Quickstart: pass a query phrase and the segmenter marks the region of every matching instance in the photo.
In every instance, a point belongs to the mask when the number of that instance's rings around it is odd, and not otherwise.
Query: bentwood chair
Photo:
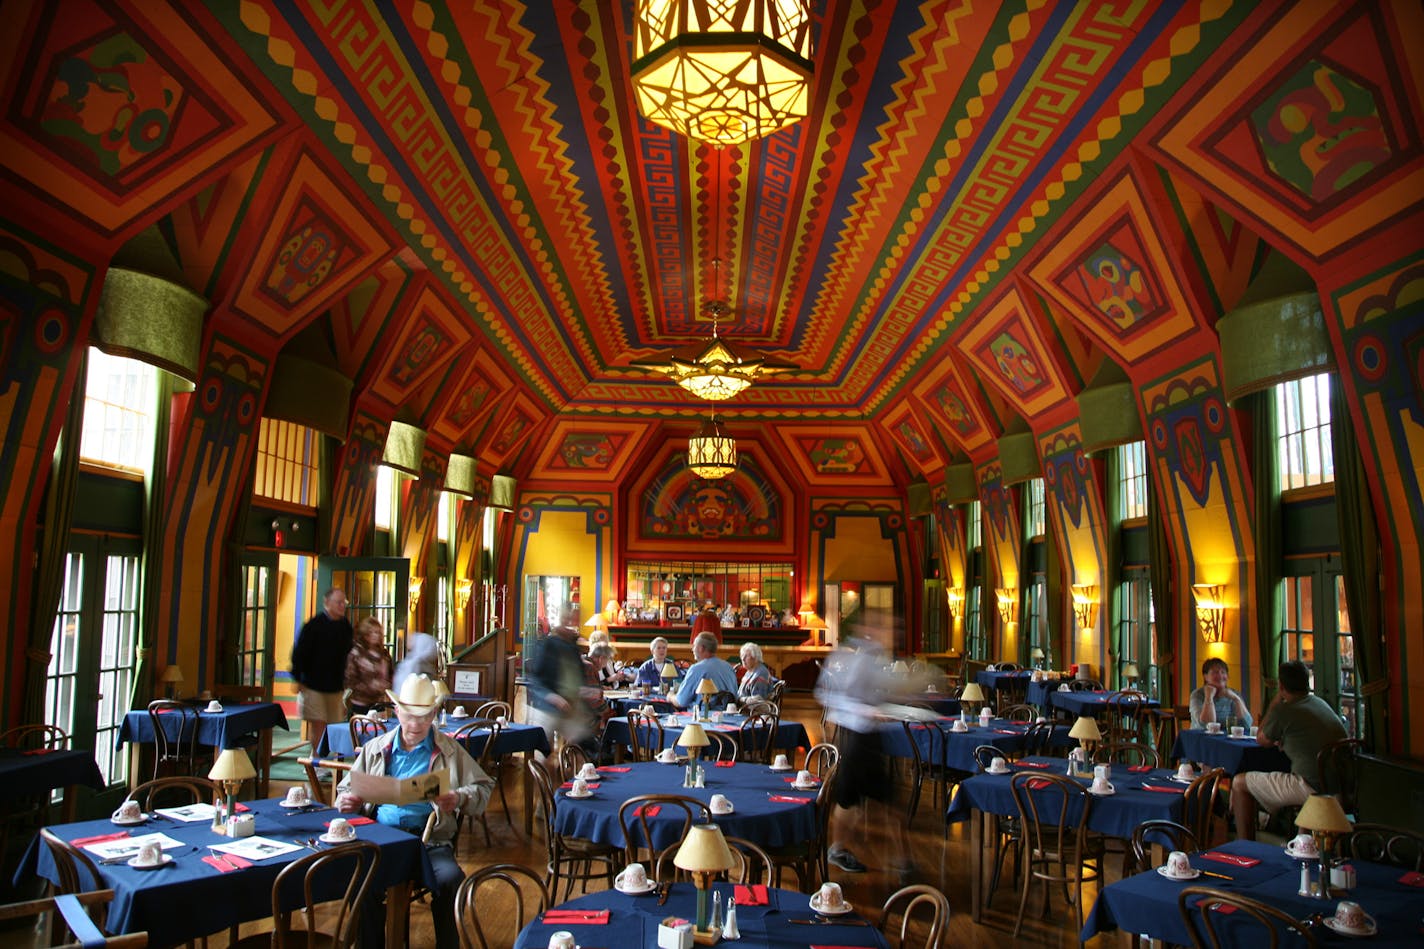
[[[775,869],[772,858],[765,849],[750,840],[729,836],[724,839],[735,860],[734,867],[716,874],[716,880],[745,885],[763,884],[769,887],[774,885]],[[686,882],[691,880],[691,873],[676,867],[673,861],[682,841],[664,847],[658,854],[654,866],[654,879],[660,882]]]
[[[826,742],[821,742],[812,746],[806,753],[803,768],[810,771],[820,779],[824,780],[826,775],[840,763],[840,750],[833,744]]]
[[[1201,849],[1197,839],[1189,828],[1176,822],[1163,819],[1144,820],[1135,827],[1130,838],[1130,851],[1133,857],[1132,872],[1139,873],[1154,869],[1158,865],[1153,859],[1151,847],[1154,842],[1162,846],[1164,850],[1190,853]]]
[[[1118,764],[1129,766],[1140,766],[1145,765],[1155,768],[1160,767],[1160,760],[1156,747],[1137,741],[1122,741],[1102,744],[1095,749],[1093,759],[1095,763]]]
[[[1015,759],[1024,757],[1048,755],[1052,754],[1055,750],[1052,743],[1054,727],[1053,721],[1035,722],[1028,727],[1019,753],[1007,756]]]
[[[175,776],[194,775],[196,771],[197,736],[199,721],[198,708],[186,703],[170,700],[153,700],[147,707],[155,742],[155,757],[153,778],[161,777],[165,771]]]
[[[490,949],[491,943],[480,920],[499,919],[501,931],[513,920],[512,932],[522,932],[527,918],[531,921],[540,917],[549,906],[549,898],[542,877],[533,870],[520,865],[504,863],[485,866],[475,871],[462,882],[455,896],[455,917],[463,949]]]
[[[1316,947],[1320,944],[1310,930],[1294,917],[1270,905],[1240,894],[1205,886],[1188,886],[1178,893],[1178,910],[1196,949],[1220,949],[1224,946],[1268,946],[1274,949],[1281,944],[1280,933],[1284,930],[1303,938],[1303,943],[1293,938],[1284,942],[1289,947]],[[1239,911],[1245,915],[1231,914],[1231,933],[1224,941],[1215,928],[1218,922],[1228,918],[1223,909]],[[1240,932],[1241,923],[1248,917],[1257,924],[1250,935]]]
[[[556,813],[557,801],[550,773],[541,763],[529,760],[526,763],[526,780],[532,781],[541,808],[546,847],[548,889],[551,899],[557,900],[560,878],[565,879],[566,885],[563,900],[570,898],[574,881],[581,881],[585,893],[590,879],[604,879],[608,888],[612,888],[617,867],[622,865],[623,848],[598,843],[585,839],[561,834],[556,831]],[[595,866],[602,868],[595,872]]]
[[[453,733],[452,738],[463,746],[470,736],[476,733],[486,733],[486,740],[475,760],[482,770],[494,780],[496,789],[500,788],[500,773],[495,752],[504,726],[494,719],[475,719],[463,725]],[[492,845],[486,809],[480,813],[478,818],[484,830],[487,848]],[[463,811],[457,821],[456,842],[458,842],[464,818]],[[508,811],[506,803],[506,816]]]
[[[104,936],[101,942],[88,941],[82,942],[74,934],[75,928],[84,928],[86,919],[92,922],[92,913],[107,912],[107,906],[117,894],[111,889],[104,889],[73,895],[79,906],[66,905],[54,897],[0,905],[0,932],[13,926],[12,921],[48,915],[51,921],[35,923],[38,928],[54,925],[55,938],[63,938],[62,934],[67,932],[74,938],[53,945],[55,949],[87,949],[92,945],[101,945],[110,949],[147,949],[148,932]]]
[[[890,895],[883,906],[878,928],[890,941],[892,934],[892,919],[899,916],[898,937],[891,944],[901,949],[920,947],[924,949],[940,949],[947,945],[950,907],[946,896],[935,887],[923,883],[904,887]]]
[[[1022,823],[1018,815],[995,815],[991,857],[994,869],[986,899],[991,899],[1000,881],[1004,860],[1011,849],[1014,854],[1014,876],[1018,877],[1022,847]],[[979,773],[985,773],[992,764],[994,757],[1005,757],[1003,749],[990,745],[978,745],[972,753]]]
[[[50,791],[42,790],[34,793],[11,795],[0,815],[0,862],[8,851],[12,834],[27,838],[32,835],[35,829],[52,823],[50,812]],[[27,751],[68,749],[69,738],[65,731],[58,726],[47,724],[28,724],[14,727],[0,734],[0,746]]]
[[[353,749],[357,754],[367,741],[379,738],[385,734],[387,729],[383,721],[363,715],[351,715],[347,723]]]
[[[650,812],[677,809],[682,810],[683,820],[678,840],[684,839],[694,823],[712,823],[712,816],[709,806],[699,799],[685,795],[652,793],[630,797],[623,802],[618,811],[618,820],[625,843],[624,852],[624,865],[640,861],[650,866],[655,863],[658,851],[653,844]]]
[[[497,719],[502,716],[508,721],[513,721],[513,711],[510,703],[502,700],[490,700],[483,703],[475,709],[473,713],[475,717],[482,718]]]
[[[570,742],[562,745],[558,757],[560,778],[564,781],[571,781],[589,760],[588,754],[580,745]]]
[[[341,776],[353,769],[353,762],[301,757],[296,760],[305,768],[310,795],[313,800],[329,805],[334,805]]]
[[[1110,697],[1105,712],[1105,739],[1110,742],[1134,742],[1141,739],[1143,728],[1142,708],[1148,697],[1143,693],[1135,690],[1122,690]]]
[[[771,763],[780,720],[776,715],[758,713],[750,716],[742,724],[739,733],[740,756],[743,761],[767,764]]]
[[[270,946],[280,949],[317,946],[348,947],[355,944],[362,912],[366,905],[366,897],[381,862],[380,849],[374,842],[358,840],[302,857],[284,866],[273,882],[271,891],[273,932],[253,934],[233,944],[234,949],[259,949]],[[318,913],[330,930],[324,933],[316,929]],[[333,901],[334,892],[341,895]]]
[[[767,849],[776,868],[776,886],[780,888],[783,870],[789,868],[795,870],[801,890],[809,893],[818,883],[829,879],[828,851],[830,816],[835,805],[834,788],[839,768],[839,760],[828,765],[820,772],[821,784],[814,803],[815,810],[816,832],[812,839],[803,843]],[[807,770],[811,770],[809,752]]]
[[[1024,840],[1023,855],[1026,863],[1022,877],[1020,902],[1014,932],[1015,938],[1020,934],[1031,891],[1036,881],[1042,884],[1045,913],[1048,906],[1050,886],[1062,887],[1066,900],[1074,909],[1076,920],[1075,931],[1081,931],[1083,922],[1083,883],[1090,880],[1102,881],[1103,841],[1088,831],[1087,824],[1091,803],[1085,786],[1074,780],[1054,773],[1030,774],[1019,772],[1011,778],[1011,789],[1019,814]]]
[[[1337,796],[1346,814],[1353,818],[1357,811],[1358,757],[1364,746],[1363,740],[1347,738],[1335,741],[1324,747],[1317,753],[1317,771],[1320,781],[1320,792]]]
[[[1412,830],[1380,824],[1363,822],[1354,824],[1350,833],[1343,835],[1338,842],[1339,855],[1344,858],[1387,864],[1417,871],[1424,871],[1424,835]]]
[[[656,713],[647,713],[636,709],[630,711],[627,716],[632,761],[639,762],[653,760],[662,748],[664,739],[663,727]]]
[[[214,803],[219,797],[219,788],[216,782],[206,778],[191,776],[182,776],[150,780],[139,785],[129,792],[125,800],[136,800],[144,813],[150,813],[158,807],[171,807],[202,803]]]
[[[702,754],[705,759],[717,762],[734,762],[738,759],[739,750],[737,740],[731,735],[711,730],[704,731],[710,744],[703,750]]]
[[[40,749],[55,750],[68,748],[69,736],[60,726],[48,724],[28,724],[14,727],[0,734],[0,746],[24,750],[36,750]]]
[[[1038,711],[1034,706],[1024,703],[1002,707],[999,712],[999,717],[1003,718],[1012,723],[1021,724],[1029,724],[1034,722],[1038,716]]]
[[[1216,837],[1216,824],[1219,818],[1217,812],[1217,799],[1218,789],[1227,776],[1224,769],[1217,768],[1202,773],[1189,785],[1184,795],[1182,823],[1191,830],[1203,847],[1211,847]]]

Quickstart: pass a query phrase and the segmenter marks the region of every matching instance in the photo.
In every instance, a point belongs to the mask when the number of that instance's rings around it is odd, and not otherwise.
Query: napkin
[[[362,816],[351,816],[346,819],[351,826],[361,826],[376,823],[373,818]],[[330,827],[330,820],[324,824]]]
[[[603,925],[608,923],[610,914],[608,910],[596,911],[591,910],[585,911],[552,909],[545,912],[541,920],[544,924],[559,925]]]
[[[793,796],[789,795],[772,794],[768,796],[770,801],[782,803],[810,803],[815,798]]]
[[[253,865],[250,861],[232,854],[224,854],[220,857],[216,855],[204,856],[201,861],[217,869],[220,874],[248,868]]]
[[[1261,863],[1260,859],[1241,856],[1215,851],[1198,854],[1202,858],[1222,862],[1245,868],[1253,867]]]
[[[1169,793],[1184,794],[1186,788],[1154,785],[1144,783],[1141,788],[1144,790],[1165,793]]]
[[[1404,874],[1398,881],[1403,884],[1414,887],[1424,887],[1424,874],[1417,871],[1411,871]]]
[[[106,842],[126,838],[130,836],[127,832],[116,832],[112,833],[81,838],[70,841],[71,846],[82,847],[91,844]]]
[[[783,780],[787,783],[796,783],[796,776],[791,776],[789,777],[784,777]],[[813,779],[819,785],[819,781],[813,778]]]
[[[1023,732],[1012,729],[994,729],[995,733],[1007,735],[1015,735],[1015,736],[1023,734]]]
[[[661,810],[661,805],[642,805],[634,811],[634,816],[654,818]]]
[[[1023,767],[1041,769],[1047,769],[1051,767],[1051,763],[1045,762],[1018,761],[1013,764],[1017,767]]]
[[[1140,773],[1150,772],[1153,766],[1144,764],[1142,765],[1128,766],[1127,769],[1129,772]]]
[[[768,893],[766,885],[735,885],[733,896],[738,906],[751,906],[766,905],[768,901]]]
[[[1045,788],[1051,786],[1052,782],[1040,778],[1031,780],[1026,783],[1027,787],[1032,790]]]
[[[590,790],[596,789],[600,786],[599,782],[587,782],[586,787]],[[575,786],[571,780],[560,785],[561,789],[571,789]]]
[[[632,769],[628,766],[601,766],[596,769],[601,773],[627,773]]]
[[[33,756],[40,755],[46,755],[61,749],[47,748],[37,748],[35,749],[27,750],[22,752],[23,755]]]
[[[730,768],[736,765],[736,761],[717,761],[714,766],[720,768]]]

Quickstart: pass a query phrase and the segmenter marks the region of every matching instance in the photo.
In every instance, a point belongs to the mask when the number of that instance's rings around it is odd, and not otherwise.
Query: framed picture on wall
[[[760,627],[762,622],[767,616],[766,609],[760,605],[753,605],[747,609],[747,616],[753,627]]]
[[[685,619],[685,609],[683,604],[667,604],[665,607],[665,617],[668,622],[683,622]]]

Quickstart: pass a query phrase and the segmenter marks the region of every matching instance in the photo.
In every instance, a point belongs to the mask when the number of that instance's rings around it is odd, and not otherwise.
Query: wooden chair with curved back
[[[557,900],[560,880],[567,880],[563,900],[570,898],[574,881],[581,881],[586,893],[588,880],[602,878],[610,889],[613,885],[615,870],[623,864],[623,848],[561,834],[556,829],[557,800],[553,780],[548,770],[539,762],[527,760],[525,764],[527,781],[531,782],[537,796],[542,816],[546,847],[548,890],[551,899]],[[603,869],[595,874],[595,865]]]
[[[559,775],[563,781],[571,781],[589,760],[588,754],[580,745],[566,741],[560,749],[558,757]]]
[[[901,949],[909,949],[914,946],[924,949],[941,949],[947,944],[950,910],[948,899],[939,889],[924,883],[904,887],[890,895],[883,906],[878,926],[879,930],[889,940],[892,934],[892,920],[899,915],[898,939],[891,944]]]
[[[147,931],[118,935],[104,935],[101,942],[80,942],[74,928],[86,929],[85,920],[92,923],[96,912],[107,913],[107,905],[115,899],[116,891],[112,889],[104,889],[71,895],[75,903],[60,900],[58,896],[0,905],[0,931],[10,931],[18,925],[35,927],[37,931],[53,926],[53,939],[66,941],[46,943],[56,949],[86,949],[91,945],[101,945],[110,949],[147,949],[149,938]],[[18,923],[31,917],[41,917],[34,923]]]
[[[512,706],[509,702],[502,700],[489,700],[481,704],[474,710],[473,715],[478,718],[497,719],[502,716],[508,721],[513,721],[513,711]]]
[[[828,853],[831,812],[835,805],[834,789],[839,769],[839,756],[832,763],[828,763],[820,773],[821,783],[814,802],[816,829],[815,835],[807,841],[782,847],[766,848],[776,869],[776,886],[780,887],[783,871],[789,868],[796,872],[801,889],[808,893],[821,882],[829,879]],[[811,771],[809,751],[807,769]]]
[[[786,684],[784,679],[778,679],[773,684],[765,699],[774,706],[779,714],[783,701]]]
[[[702,750],[702,759],[717,762],[735,762],[739,755],[739,748],[736,738],[732,735],[713,730],[706,730],[705,734],[710,744]]]
[[[664,731],[661,721],[656,713],[648,713],[636,709],[630,711],[627,716],[631,755],[633,762],[652,761],[662,748],[664,740]]]
[[[756,763],[770,764],[773,757],[779,726],[779,716],[772,714],[758,713],[748,717],[741,725],[738,736],[741,760]]]
[[[50,808],[51,798],[49,790],[40,790],[33,793],[10,795],[0,818],[0,856],[7,853],[12,833],[26,838],[31,836],[35,829],[52,823]],[[16,726],[0,734],[0,746],[29,752],[66,749],[69,744],[69,735],[59,726],[47,724],[28,724]]]
[[[1042,883],[1045,912],[1051,886],[1058,885],[1076,914],[1076,931],[1081,930],[1083,922],[1083,883],[1090,880],[1101,881],[1103,877],[1103,845],[1101,839],[1089,833],[1086,826],[1090,809],[1086,787],[1077,781],[1055,773],[1028,774],[1020,772],[1011,777],[1011,789],[1022,825],[1024,866],[1020,900],[1014,932],[1016,938],[1021,931],[1031,891],[1035,882]]]
[[[810,771],[820,779],[824,780],[826,774],[840,763],[840,751],[835,745],[828,742],[819,742],[807,750],[803,766],[804,769]]]
[[[360,916],[366,905],[366,897],[381,862],[380,847],[369,841],[357,840],[299,858],[283,867],[273,882],[271,891],[273,931],[255,934],[233,943],[234,949],[259,949],[270,946],[282,949],[323,945],[342,947],[354,945],[359,931]],[[318,912],[329,932],[321,932],[316,929]],[[342,895],[334,901],[330,895],[338,890]]]
[[[1375,823],[1360,822],[1353,825],[1351,832],[1342,836],[1338,842],[1339,856],[1396,866],[1415,871],[1424,871],[1424,835],[1412,830]]]
[[[137,801],[142,811],[149,814],[159,807],[171,807],[202,803],[214,803],[221,793],[218,784],[207,778],[191,776],[181,776],[155,779],[140,784],[129,792],[125,799]]]
[[[153,778],[162,777],[165,771],[175,776],[194,775],[197,770],[196,760],[199,719],[198,709],[189,703],[160,699],[148,703],[147,710],[154,735],[155,747]]]
[[[1337,796],[1345,813],[1353,819],[1358,810],[1357,798],[1358,788],[1358,756],[1365,746],[1361,739],[1346,738],[1328,744],[1317,753],[1317,771],[1320,783],[1320,792]]]
[[[1220,949],[1224,946],[1244,945],[1278,947],[1281,943],[1280,933],[1284,930],[1303,938],[1304,943],[1293,939],[1285,943],[1291,947],[1315,947],[1320,945],[1312,932],[1293,916],[1270,905],[1240,894],[1206,886],[1188,886],[1178,893],[1178,910],[1192,940],[1192,945],[1198,949]],[[1231,932],[1224,940],[1216,931],[1216,925],[1229,917]],[[1259,932],[1247,934],[1240,928],[1248,917],[1258,925]],[[1229,916],[1217,910],[1227,908],[1242,911]]]
[[[476,718],[460,726],[451,736],[455,741],[468,749],[468,744],[475,735],[483,735],[485,739],[479,750],[479,754],[473,756],[483,771],[494,780],[496,789],[500,788],[500,772],[496,762],[496,750],[504,725],[496,720]],[[478,817],[485,834],[487,848],[491,846],[492,841],[486,808]],[[458,842],[464,819],[463,811],[457,821],[457,828],[455,841]]]
[[[455,917],[463,949],[490,949],[491,944],[480,919],[501,919],[500,931],[521,932],[528,920],[532,921],[539,918],[550,905],[549,895],[545,888],[543,878],[536,872],[521,865],[503,863],[485,866],[471,873],[461,884],[455,895]]]
[[[1096,680],[1080,679],[1075,678],[1068,681],[1069,691],[1073,692],[1094,691],[1102,691],[1103,687],[1102,683]]]
[[[1055,724],[1051,721],[1035,722],[1026,730],[1024,740],[1018,752],[1006,756],[1015,759],[1025,757],[1050,755],[1057,751],[1061,754],[1062,748],[1055,749],[1053,742]]]
[[[1139,873],[1154,869],[1158,865],[1152,858],[1151,846],[1155,841],[1167,851],[1179,851],[1190,853],[1201,848],[1196,837],[1188,827],[1173,821],[1162,819],[1144,820],[1135,827],[1129,841],[1130,852],[1132,856],[1131,872]]]
[[[618,821],[625,843],[623,850],[624,864],[642,862],[648,866],[652,866],[661,847],[654,840],[650,812],[655,810],[661,818],[663,810],[680,809],[683,814],[682,828],[676,839],[681,841],[694,823],[712,823],[712,814],[708,805],[699,799],[685,795],[658,793],[650,793],[628,797],[619,808]],[[667,824],[665,816],[661,823]]]
[[[41,749],[54,750],[69,748],[69,736],[61,726],[46,724],[27,724],[13,727],[0,734],[0,747],[24,750],[37,750]]]
[[[1029,724],[1035,722],[1039,714],[1035,707],[1026,703],[1020,703],[1002,707],[998,713],[1000,717],[1017,724]]]
[[[1147,765],[1153,768],[1161,767],[1157,749],[1151,745],[1137,741],[1123,741],[1100,744],[1094,751],[1093,759],[1095,763],[1118,764],[1129,766]]]
[[[359,753],[360,748],[368,741],[382,737],[388,730],[384,721],[362,714],[349,716],[348,726],[353,752]]]
[[[1217,814],[1217,796],[1221,783],[1228,778],[1224,769],[1216,768],[1201,773],[1189,786],[1184,794],[1182,824],[1191,830],[1202,847],[1212,847],[1215,840],[1218,820],[1224,825],[1224,818]]]
[[[1143,733],[1143,708],[1149,697],[1137,690],[1122,690],[1109,697],[1101,724],[1105,725],[1104,735],[1105,741],[1121,743],[1141,741]]]
[[[724,840],[736,861],[731,869],[716,874],[716,880],[745,885],[762,884],[770,887],[774,885],[775,869],[772,857],[758,844],[742,838],[727,836]],[[681,845],[681,840],[664,848],[659,852],[653,866],[653,877],[660,882],[687,882],[692,880],[690,872],[676,867],[673,861],[676,853]]]
[[[730,705],[736,705],[738,701],[738,697],[735,692],[726,690],[721,690],[710,696],[707,705],[708,710],[724,710]]]

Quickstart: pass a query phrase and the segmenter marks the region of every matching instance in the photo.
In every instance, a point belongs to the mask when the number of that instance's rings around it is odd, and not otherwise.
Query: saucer
[[[1156,868],[1156,871],[1162,876],[1170,880],[1184,881],[1196,879],[1201,873],[1200,869],[1192,868],[1187,875],[1176,875],[1169,872],[1167,867],[1164,865]]]
[[[642,888],[637,888],[621,886],[615,886],[616,890],[627,895],[640,895],[652,892],[657,889],[658,885],[655,881],[648,879]]]
[[[1106,790],[1095,790],[1090,784],[1087,788],[1087,792],[1096,796],[1111,796],[1115,794],[1115,789],[1110,784]]]
[[[783,771],[791,771],[796,769],[791,765],[790,764],[781,767],[774,765],[769,766],[769,770],[778,772]]]
[[[135,818],[131,818],[111,817],[111,823],[121,826],[131,826],[144,823],[147,819],[145,816],[141,815]]]
[[[150,870],[159,868],[173,862],[174,858],[171,854],[161,853],[159,862],[150,864],[138,862],[139,858],[136,856],[131,858],[127,861],[127,865],[132,868],[139,870]]]
[[[1318,850],[1313,852],[1297,851],[1288,846],[1283,846],[1283,851],[1290,857],[1294,859],[1311,860],[1319,859],[1319,854]]]
[[[1335,932],[1348,936],[1362,937],[1374,935],[1377,931],[1377,924],[1373,918],[1367,914],[1365,914],[1366,926],[1358,929],[1345,927],[1332,916],[1324,919],[1324,924]]]
[[[654,759],[657,763],[661,763],[667,765],[673,765],[681,763],[676,757],[668,758],[658,757]]]
[[[734,805],[729,804],[723,809],[711,809],[711,814],[718,816],[724,816],[734,813]]]
[[[205,706],[201,711],[205,713],[214,714],[222,713],[225,709],[220,705],[216,707]]]
[[[345,837],[333,836],[329,831],[317,837],[321,842],[332,844],[342,844],[352,842],[357,839],[355,834]]]
[[[586,790],[584,793],[580,794],[571,789],[565,792],[565,797],[576,799],[584,799],[594,796],[594,792]]]
[[[279,802],[279,806],[295,810],[310,807],[316,802],[309,798],[300,803],[296,803],[290,802],[284,798]]]
[[[468,713],[462,715],[460,714],[450,713],[447,717],[448,719],[461,720],[471,717]]]
[[[840,907],[834,909],[822,907],[818,898],[819,894],[813,894],[809,900],[810,908],[817,913],[823,915],[843,915],[853,911],[852,905],[849,901],[843,900]]]
[[[1001,775],[1012,774],[1013,770],[1010,768],[1006,767],[1000,770],[989,768],[984,769],[986,774]]]
[[[819,783],[813,782],[807,784],[803,784],[795,782],[791,782],[790,787],[799,790],[813,790],[819,788]]]

